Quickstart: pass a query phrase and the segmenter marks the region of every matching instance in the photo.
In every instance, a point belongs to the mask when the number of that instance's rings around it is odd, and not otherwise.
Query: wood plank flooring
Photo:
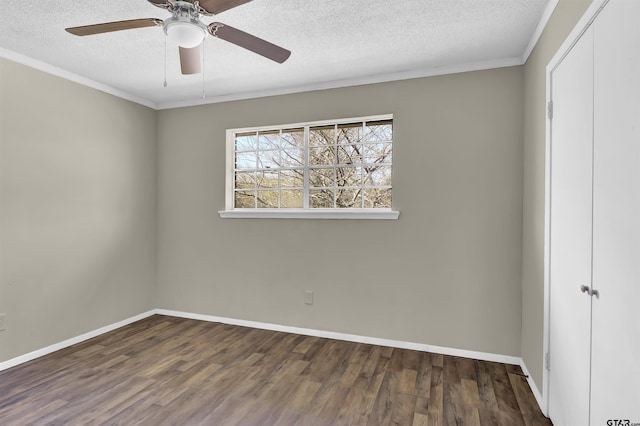
[[[551,425],[550,421],[542,415],[519,367],[437,354],[362,344],[156,315],[19,366],[0,372],[0,425],[392,425]]]

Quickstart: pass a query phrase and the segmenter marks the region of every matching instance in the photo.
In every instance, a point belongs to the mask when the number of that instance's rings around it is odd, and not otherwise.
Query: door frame
[[[545,137],[545,170],[544,251],[543,255],[544,263],[544,295],[543,336],[542,369],[543,373],[542,394],[542,411],[547,417],[549,414],[549,378],[550,372],[547,368],[546,360],[549,353],[550,339],[550,243],[551,191],[551,161],[552,127],[553,121],[549,114],[547,109]],[[589,7],[554,55],[546,67],[546,98],[545,107],[547,108],[552,99],[553,89],[553,73],[558,66],[584,33],[591,25],[598,15],[608,2],[617,0],[593,0]]]

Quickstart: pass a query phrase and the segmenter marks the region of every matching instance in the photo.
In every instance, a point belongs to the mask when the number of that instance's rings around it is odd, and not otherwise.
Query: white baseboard
[[[124,326],[152,315],[156,313],[156,310],[153,310],[137,315],[115,323],[83,334],[43,348],[8,360],[0,363],[0,371],[22,364],[43,356],[65,348],[92,338]]]
[[[357,335],[312,329],[295,327],[282,325],[214,316],[160,309],[156,309],[157,314],[226,324],[305,335],[368,344],[414,350],[488,361],[514,365],[520,365],[522,360],[518,357],[452,348],[416,343]]]
[[[531,376],[523,360],[521,359],[519,364],[523,372],[527,377],[528,384],[542,412],[546,416],[548,416],[542,395]]]

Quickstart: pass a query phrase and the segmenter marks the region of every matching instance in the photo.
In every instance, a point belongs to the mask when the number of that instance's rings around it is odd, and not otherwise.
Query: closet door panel
[[[590,336],[591,298],[579,289],[582,285],[591,287],[592,152],[593,142],[592,124],[593,112],[593,32],[589,29],[552,73],[552,97],[554,114],[551,125],[551,192],[550,215],[550,338],[549,414],[554,424],[584,426],[588,424],[589,400]]]
[[[593,298],[592,321],[592,372],[591,425],[604,425],[612,418],[640,422],[640,103],[640,0],[611,0],[594,23],[594,101],[594,219],[593,285],[600,294],[599,299]]]

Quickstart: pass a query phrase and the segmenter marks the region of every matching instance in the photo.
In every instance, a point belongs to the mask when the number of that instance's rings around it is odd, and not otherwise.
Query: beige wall
[[[144,312],[154,307],[155,282],[156,140],[156,112],[147,108],[0,58],[0,312],[7,314],[7,330],[0,332],[0,362]]]
[[[158,115],[159,169],[158,304],[160,308],[437,345],[515,356],[520,356],[521,307],[523,68],[507,68],[162,111]],[[225,208],[225,129],[367,115],[394,113],[394,207],[402,212],[398,221],[364,221],[248,219],[220,219],[216,212]],[[314,306],[303,305],[304,289],[315,291]]]
[[[590,4],[592,0],[560,0],[543,34],[524,67],[524,92],[525,96],[524,111],[524,193],[523,224],[522,329],[522,344],[521,355],[539,390],[542,390],[543,355],[544,263],[545,155],[546,97],[546,66]]]

